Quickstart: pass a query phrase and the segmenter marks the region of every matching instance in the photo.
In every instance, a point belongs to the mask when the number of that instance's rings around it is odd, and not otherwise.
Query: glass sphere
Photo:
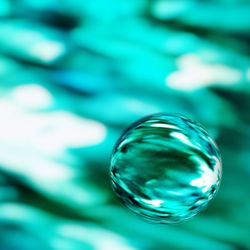
[[[218,190],[221,179],[222,170],[220,156],[216,145],[201,126],[182,116],[166,114],[154,114],[138,121],[131,125],[122,135],[115,146],[112,157],[110,171],[112,186],[115,192],[122,202],[132,211],[148,220],[158,223],[177,223],[187,219],[195,215],[205,207],[215,195]]]

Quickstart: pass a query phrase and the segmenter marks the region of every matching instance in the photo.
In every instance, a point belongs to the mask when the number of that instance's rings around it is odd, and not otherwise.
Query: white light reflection
[[[193,147],[193,144],[191,144],[187,136],[179,132],[171,132],[171,133],[170,135],[175,138],[176,138],[182,142],[187,145],[189,145]]]
[[[13,100],[18,104],[26,108],[37,109],[50,108],[53,104],[53,97],[49,91],[47,89],[40,85],[31,83],[31,84],[20,85],[13,90],[12,95]]]
[[[198,149],[199,147],[189,141],[189,138],[185,135],[179,132],[171,132],[170,135],[175,138],[179,140],[186,145],[190,146],[192,148],[196,148]]]
[[[47,40],[36,43],[35,45],[31,46],[30,51],[31,55],[32,55],[39,58],[40,59],[45,62],[50,62],[54,60],[60,56],[64,53],[66,49],[64,45],[62,43],[53,41],[52,41]]]
[[[220,164],[216,158],[214,156],[214,160],[216,160],[216,165],[214,166],[214,170],[210,169],[205,162],[198,158],[200,157],[191,156],[196,159],[194,160],[197,162],[199,162],[200,177],[193,180],[189,183],[193,186],[201,188],[201,189],[203,193],[207,192],[216,182],[213,180],[216,180],[219,173],[220,176],[222,174],[220,173],[219,172],[219,168],[218,164]]]
[[[240,81],[242,77],[242,72],[234,68],[225,65],[217,64],[211,65],[203,63],[195,54],[189,54],[182,56],[177,60],[177,64],[180,69],[170,74],[166,79],[166,85],[172,88],[180,90],[191,91],[200,88],[208,86],[214,84],[226,84],[224,85],[234,84]]]
[[[155,123],[150,126],[152,127],[165,128],[176,129],[174,130],[179,130],[176,126],[168,124],[156,123]]]
[[[159,200],[157,199],[151,200],[141,199],[141,201],[147,204],[152,205],[155,207],[160,207],[161,204],[165,202],[163,200]]]
[[[0,125],[0,141],[23,148],[30,148],[38,150],[49,155],[55,156],[64,153],[67,148],[81,148],[81,147],[97,145],[102,142],[106,138],[107,130],[104,124],[97,121],[83,118],[66,111],[58,111],[47,113],[26,113],[17,105],[11,101],[2,99],[0,103],[1,122]]]

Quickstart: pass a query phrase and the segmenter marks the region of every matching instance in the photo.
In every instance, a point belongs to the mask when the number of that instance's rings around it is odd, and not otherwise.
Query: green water
[[[0,250],[250,250],[250,244],[250,152],[250,35],[250,0],[122,0],[0,0]],[[110,160],[115,143],[126,128],[136,120],[160,112],[181,114],[202,124],[210,136],[218,145],[223,163],[223,178],[215,199],[206,206],[206,199],[202,200],[205,210],[182,223],[172,224],[149,223],[146,219],[158,222],[160,206],[173,205],[173,200],[161,204],[162,196],[177,197],[177,191],[169,191],[170,183],[164,179],[167,192],[154,191],[154,181],[146,183],[159,199],[150,204],[151,193],[134,185],[132,192],[143,198],[146,208],[157,205],[154,218],[147,216],[152,211],[139,207],[139,201],[131,206],[145,217],[135,215],[120,202],[112,188],[110,181]],[[176,151],[167,155],[147,145],[137,146],[133,153],[142,152],[145,164],[136,164],[138,168],[157,166],[162,175],[176,181],[176,186],[181,181],[189,185],[192,179],[191,189],[182,187],[186,194],[186,204],[190,203],[192,190],[199,190],[198,195],[204,195],[201,181],[201,173],[195,171],[207,156],[201,146],[203,154],[178,139],[186,140],[175,131],[164,142],[169,147],[171,138]],[[138,173],[141,188],[148,177],[157,180],[158,171],[150,173],[149,168]],[[158,137],[167,134],[167,128],[157,128]],[[186,160],[174,160],[179,153]],[[189,155],[196,152],[200,155],[196,158]],[[134,165],[140,159],[132,157]],[[127,176],[134,174],[134,168]],[[157,148],[166,148],[161,144]]]

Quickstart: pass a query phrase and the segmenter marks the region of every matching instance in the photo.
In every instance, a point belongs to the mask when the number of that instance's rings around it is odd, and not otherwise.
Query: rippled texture
[[[118,196],[127,207],[134,212],[153,222],[164,223],[176,223],[188,219],[196,214],[207,205],[217,192],[221,178],[221,164],[218,150],[213,141],[199,125],[183,117],[165,114],[157,114],[145,118],[135,123],[129,128],[124,133],[116,144],[111,163],[111,176],[113,188]]]

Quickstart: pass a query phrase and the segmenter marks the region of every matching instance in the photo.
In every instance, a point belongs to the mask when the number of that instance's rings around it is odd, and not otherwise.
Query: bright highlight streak
[[[171,136],[178,139],[185,144],[190,145],[192,145],[189,140],[188,137],[183,134],[179,132],[173,132],[172,131]]]
[[[151,127],[166,128],[170,128],[178,130],[179,129],[175,126],[167,124],[155,123],[151,125]]]
[[[148,204],[151,205],[158,207],[160,207],[160,205],[165,201],[156,199],[155,200],[151,200],[141,199],[142,202],[143,200],[143,202]]]

